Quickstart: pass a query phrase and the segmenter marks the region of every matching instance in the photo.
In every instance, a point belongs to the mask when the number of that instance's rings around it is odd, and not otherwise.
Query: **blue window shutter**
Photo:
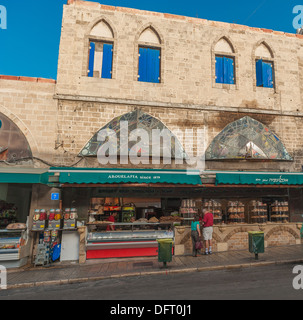
[[[261,59],[256,62],[256,81],[257,81],[256,85],[259,87],[263,86],[264,85],[263,80],[263,61]]]
[[[224,83],[229,84],[234,84],[234,58],[224,57],[223,62],[224,60]]]
[[[88,68],[89,70],[88,75],[89,77],[93,77],[94,67],[95,48],[95,44],[94,42],[90,42],[89,59],[89,68]]]
[[[224,83],[223,68],[223,57],[216,56],[216,83]]]
[[[263,62],[263,81],[264,87],[273,88],[273,64],[270,62]]]
[[[138,77],[139,75],[138,81],[147,81],[147,49],[145,48],[139,48],[139,64]]]
[[[159,49],[149,48],[139,48],[139,69],[138,74],[139,76],[138,81],[147,82],[158,83],[160,82],[159,77],[160,79],[160,51]]]
[[[158,83],[159,83],[160,71],[160,50],[158,49],[149,49],[150,55],[150,61],[149,65],[150,69],[150,75],[149,82]]]
[[[102,73],[101,78],[105,78],[110,79],[112,78],[112,64],[113,54],[112,50],[113,48],[113,44],[109,44],[105,43],[103,45],[103,54],[102,69]]]

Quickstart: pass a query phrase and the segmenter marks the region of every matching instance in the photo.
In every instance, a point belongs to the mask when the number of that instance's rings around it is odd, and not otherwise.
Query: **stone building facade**
[[[196,130],[204,128],[206,133],[202,150],[203,154],[215,137],[228,125],[247,116],[259,122],[278,137],[293,160],[285,161],[232,159],[223,161],[212,159],[206,160],[206,169],[212,170],[301,171],[303,164],[303,111],[302,107],[303,89],[303,36],[259,28],[168,14],[104,5],[87,1],[69,0],[63,9],[62,33],[60,41],[57,80],[35,78],[0,76],[0,112],[16,124],[28,140],[33,156],[33,167],[62,166],[101,167],[95,157],[79,157],[80,152],[96,133],[114,119],[135,110],[139,110],[159,120],[178,137],[178,130],[191,132],[179,139],[186,152],[191,145],[195,156],[201,149]],[[111,78],[89,77],[90,41],[113,44]],[[160,53],[159,83],[138,81],[139,47],[157,48]],[[216,56],[227,56],[233,59],[234,66],[233,83],[217,83],[216,78]],[[256,62],[259,58],[270,62],[273,67],[273,87],[257,87]],[[246,228],[227,237],[227,231],[222,229],[215,238],[216,243],[226,238],[230,242],[245,233],[243,242],[247,242]],[[290,234],[295,234],[292,243],[299,243],[299,228],[295,224]],[[172,163],[164,168],[183,168],[187,166]],[[272,244],[275,240],[270,235],[267,240]],[[35,193],[34,202],[38,206],[38,199]],[[156,167],[151,164],[138,167]],[[221,251],[226,248],[221,243]],[[42,203],[47,207],[47,200]]]

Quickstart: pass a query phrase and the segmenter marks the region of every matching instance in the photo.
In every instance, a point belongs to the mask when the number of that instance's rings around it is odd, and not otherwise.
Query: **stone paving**
[[[9,269],[8,274],[7,283],[8,289],[46,285],[53,285],[91,281],[96,281],[114,277],[141,276],[160,273],[201,272],[208,270],[214,270],[236,268],[245,268],[270,265],[275,264],[292,263],[303,264],[303,244],[285,247],[280,247],[266,248],[265,253],[259,255],[258,261],[255,256],[247,251],[234,251],[215,253],[207,256],[201,255],[197,257],[187,256],[173,256],[172,262],[167,263],[167,267],[155,257],[148,257],[116,259],[88,260],[85,264],[71,263],[63,263],[57,262],[47,267],[24,267],[20,269]]]

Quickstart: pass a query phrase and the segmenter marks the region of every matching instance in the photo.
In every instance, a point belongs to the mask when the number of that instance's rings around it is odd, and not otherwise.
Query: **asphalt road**
[[[184,302],[192,300],[303,300],[303,289],[293,289],[293,280],[298,274],[293,274],[293,269],[294,265],[286,264],[282,265],[217,271],[186,273],[122,278],[104,280],[100,281],[66,285],[18,289],[0,290],[0,300],[110,300],[110,305],[115,305],[120,301],[131,302],[135,304],[135,300],[148,300],[149,302],[170,300],[181,300]]]

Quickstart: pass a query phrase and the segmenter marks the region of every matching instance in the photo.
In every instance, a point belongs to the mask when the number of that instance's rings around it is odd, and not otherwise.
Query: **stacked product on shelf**
[[[233,224],[245,223],[245,205],[240,201],[228,201],[227,210],[228,218],[226,223]]]
[[[250,222],[253,223],[266,223],[268,219],[267,212],[267,204],[264,203],[260,201],[252,200],[249,204],[249,212]]]
[[[0,229],[4,229],[8,224],[15,223],[17,222],[17,207],[10,203],[7,203],[3,201],[1,201],[0,206]]]
[[[134,204],[132,203],[130,204],[125,204],[122,208],[121,222],[126,223],[134,221],[134,220],[136,216],[136,208]]]
[[[194,216],[198,214],[198,209],[196,206],[196,201],[193,199],[185,199],[181,201],[180,213],[183,219],[183,223],[186,225],[190,225],[192,220],[194,220]]]
[[[211,200],[205,200],[203,203],[203,209],[206,209],[213,214],[213,217],[214,225],[217,225],[222,223],[222,206],[220,202],[219,201],[210,199]]]
[[[284,223],[289,222],[289,211],[288,202],[286,201],[277,201],[277,200],[272,204],[271,205],[271,222],[282,222]]]

